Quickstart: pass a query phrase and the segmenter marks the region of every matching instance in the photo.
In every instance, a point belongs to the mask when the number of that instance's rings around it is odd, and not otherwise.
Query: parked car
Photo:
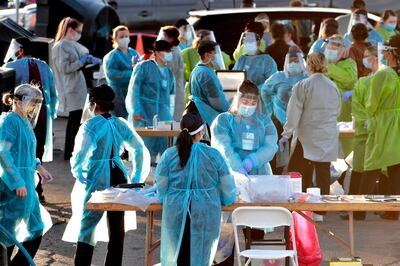
[[[313,28],[312,26],[311,40],[316,39],[318,35],[321,21],[326,18],[334,18],[340,15],[349,14],[351,11],[347,9],[308,7],[272,7],[270,8],[251,8],[231,9],[211,10],[193,11],[189,12],[189,16],[188,21],[194,26],[195,30],[206,29],[214,31],[217,40],[220,44],[222,49],[227,53],[232,54],[236,47],[242,33],[247,22],[254,20],[255,16],[260,13],[266,13],[270,18],[271,23],[275,21],[285,21],[287,22],[293,20],[306,20],[311,21]],[[373,14],[369,13],[368,17],[371,24],[375,24],[381,18]]]
[[[242,0],[107,0],[109,4],[115,8],[120,18],[121,22],[129,27],[134,31],[156,33],[161,26],[173,23],[180,18],[186,17],[189,11],[209,9],[207,10],[212,10],[232,8],[236,8],[233,13],[241,6]],[[400,10],[400,0],[365,0],[367,5],[368,11],[377,14],[381,13],[386,9]],[[331,7],[348,9],[351,4],[351,0],[302,0],[305,4],[311,7]],[[254,0],[256,8],[265,7],[276,7],[289,6],[290,0]]]
[[[36,19],[36,13],[37,5],[35,4],[30,4],[23,7],[24,8],[19,8],[19,12],[18,23],[16,20],[16,10],[14,9],[4,9],[0,10],[0,16],[8,17],[9,18],[16,22],[21,26],[30,31],[33,32],[35,31]]]

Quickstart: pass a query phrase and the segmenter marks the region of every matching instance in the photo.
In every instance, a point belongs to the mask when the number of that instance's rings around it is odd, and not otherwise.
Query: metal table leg
[[[348,212],[349,216],[349,232],[350,250],[351,256],[354,256],[355,252],[354,237],[354,218],[353,214],[355,214],[351,211]]]

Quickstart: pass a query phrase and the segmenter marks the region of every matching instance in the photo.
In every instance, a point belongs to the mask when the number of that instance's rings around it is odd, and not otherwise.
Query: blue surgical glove
[[[90,56],[90,59],[91,63],[97,65],[97,64],[101,64],[102,63],[102,59],[92,56]]]
[[[237,172],[246,176],[248,175],[247,171],[242,167],[240,169],[239,168]]]
[[[132,62],[132,66],[134,66],[139,62],[140,58],[138,55],[134,55],[136,56],[132,56],[131,60]]]
[[[252,159],[247,158],[243,160],[243,168],[245,169],[247,173],[251,172],[252,168],[253,168],[253,164],[251,160]]]
[[[351,99],[353,92],[354,91],[350,90],[345,92],[342,94],[342,100],[345,102],[349,102]]]
[[[91,56],[87,53],[83,55],[80,59],[80,60],[83,65],[85,65],[90,57]]]
[[[282,137],[279,141],[279,150],[280,152],[284,152],[285,148],[285,143],[286,143],[288,142],[288,138],[284,137]]]

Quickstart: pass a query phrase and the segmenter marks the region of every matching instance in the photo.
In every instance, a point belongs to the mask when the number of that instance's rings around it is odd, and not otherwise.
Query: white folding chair
[[[252,259],[258,259],[262,260],[267,259],[283,259],[290,257],[293,266],[298,266],[298,262],[296,244],[294,230],[294,224],[292,215],[286,208],[278,207],[239,207],[232,212],[232,223],[234,231],[235,243],[238,260],[238,265],[241,266],[241,257],[248,258],[245,266],[249,265]],[[240,248],[238,234],[238,226],[248,226],[248,227],[261,229],[282,226],[289,226],[291,235],[293,250],[271,250],[251,249],[240,251]]]

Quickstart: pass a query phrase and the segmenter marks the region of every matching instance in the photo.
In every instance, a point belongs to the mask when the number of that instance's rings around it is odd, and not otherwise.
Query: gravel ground
[[[61,118],[55,122],[55,162],[44,164],[56,179],[46,187],[45,192],[47,204],[44,205],[52,215],[54,225],[44,237],[39,251],[35,259],[37,265],[72,265],[76,245],[60,241],[66,225],[66,223],[71,216],[70,195],[74,181],[70,173],[68,161],[64,161],[62,153],[66,120]],[[370,213],[365,221],[355,221],[355,240],[357,255],[361,257],[364,263],[386,266],[400,265],[400,223],[396,221],[382,221],[375,215]],[[138,230],[127,232],[125,240],[124,259],[123,265],[144,265],[145,227],[145,215],[140,211],[137,215]],[[348,256],[346,250],[334,242],[327,236],[319,231],[319,241],[324,254],[324,260],[329,261],[332,256]],[[337,213],[329,213],[325,218],[323,224],[329,227],[334,232],[347,240],[348,225],[346,221],[342,221]],[[92,261],[93,265],[102,265],[106,251],[106,243],[99,243],[96,247]],[[156,238],[159,238],[160,220],[156,218]],[[154,258],[154,264],[159,261],[159,251],[157,251]],[[325,261],[324,265],[329,265]]]

